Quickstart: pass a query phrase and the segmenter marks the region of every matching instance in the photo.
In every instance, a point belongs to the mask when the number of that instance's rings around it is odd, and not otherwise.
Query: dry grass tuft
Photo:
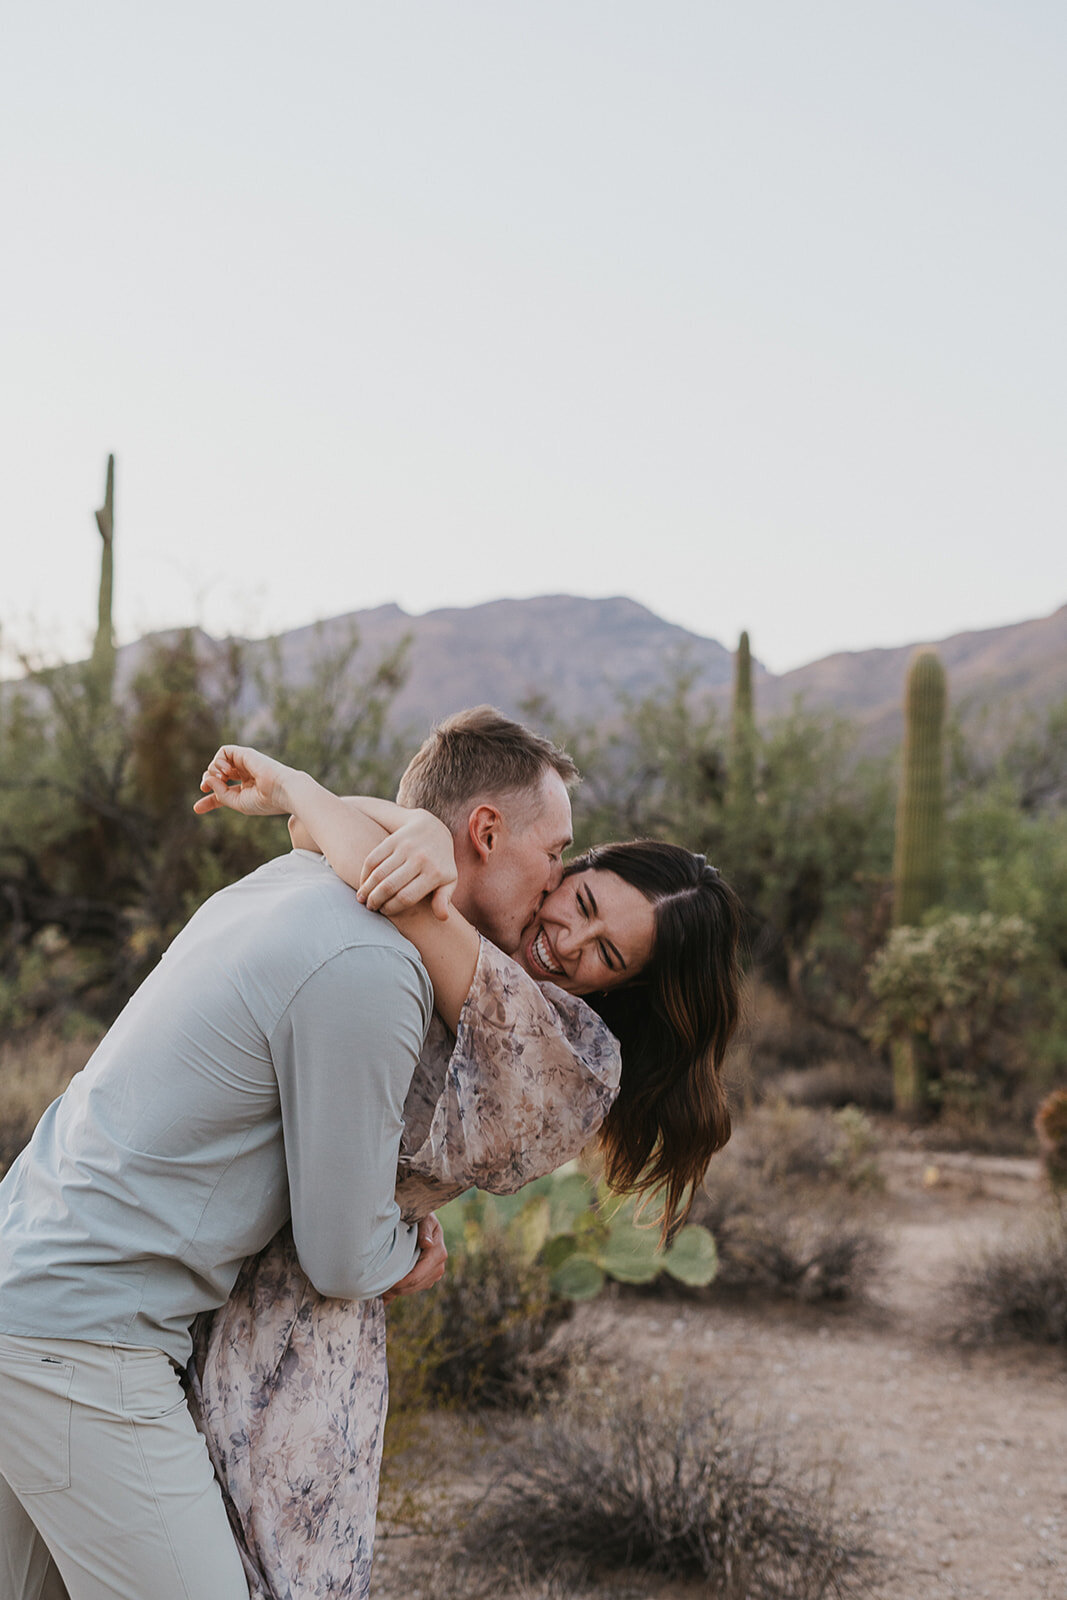
[[[953,1335],[963,1343],[1017,1339],[1067,1347],[1067,1205],[1054,1205],[1027,1228],[1007,1236],[959,1266],[946,1292]]]
[[[861,1526],[837,1515],[829,1487],[796,1484],[761,1443],[738,1435],[723,1411],[688,1402],[667,1410],[617,1396],[596,1408],[558,1406],[511,1441],[506,1472],[460,1534],[460,1560],[496,1571],[500,1592],[521,1573],[531,1594],[538,1577],[560,1584],[566,1563],[574,1574],[657,1572],[673,1578],[700,1578],[718,1600],[818,1600],[862,1594],[875,1560]],[[541,1594],[574,1593],[575,1589],[541,1589]]]

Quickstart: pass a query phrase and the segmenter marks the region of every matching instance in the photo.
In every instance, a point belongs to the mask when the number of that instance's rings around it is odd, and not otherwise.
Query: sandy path
[[[616,1367],[637,1381],[675,1379],[728,1400],[734,1415],[761,1424],[789,1458],[835,1464],[841,1502],[866,1508],[873,1516],[875,1538],[892,1563],[870,1593],[871,1600],[1063,1600],[1067,1593],[1067,1365],[1061,1352],[1018,1345],[999,1350],[958,1348],[939,1336],[938,1292],[959,1252],[992,1235],[1039,1200],[1036,1164],[898,1155],[888,1159],[890,1182],[883,1206],[894,1249],[876,1302],[860,1310],[842,1311],[713,1300],[707,1304],[619,1298],[594,1304],[583,1311]],[[375,1600],[390,1600],[405,1590],[391,1586],[388,1540]],[[650,1597],[685,1591],[652,1583],[635,1591]],[[923,1185],[924,1171],[937,1164],[938,1183]]]

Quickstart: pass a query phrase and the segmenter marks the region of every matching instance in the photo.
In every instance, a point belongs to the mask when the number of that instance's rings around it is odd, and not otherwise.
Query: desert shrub
[[[716,1165],[737,1163],[757,1175],[763,1183],[776,1187],[791,1183],[843,1185],[852,1190],[878,1187],[882,1181],[877,1162],[877,1139],[875,1129],[863,1112],[853,1105],[831,1113],[781,1103],[755,1109],[744,1118],[726,1152],[716,1158]]]
[[[748,996],[747,1070],[733,1086],[734,1096],[756,1103],[779,1100],[816,1107],[838,1108],[851,1104],[870,1111],[892,1110],[892,1076],[882,1058],[865,1043],[856,1024],[833,1026],[782,989],[756,979]]]
[[[857,1527],[836,1515],[828,1490],[796,1483],[760,1441],[741,1435],[723,1410],[692,1401],[656,1408],[644,1399],[613,1395],[596,1406],[584,1401],[552,1409],[509,1442],[506,1472],[463,1531],[462,1551],[465,1561],[544,1574],[566,1558],[596,1571],[645,1571],[703,1580],[706,1592],[727,1600],[798,1600],[862,1593],[873,1555]]]
[[[193,911],[207,896],[289,846],[282,821],[230,818],[203,823],[191,810],[205,762],[224,739],[248,740],[250,734],[279,756],[307,767],[343,790],[389,793],[401,764],[399,739],[386,728],[387,713],[403,674],[403,652],[393,652],[366,672],[357,661],[358,639],[317,636],[303,665],[309,681],[297,690],[286,680],[278,652],[229,641],[218,645],[189,630],[141,642],[137,670],[121,675],[114,698],[102,697],[99,676],[90,664],[35,670],[17,685],[0,684],[0,1020],[21,1027],[68,1005],[110,1021]]]
[[[1056,1089],[1046,1098],[1038,1109],[1034,1121],[1042,1158],[1048,1179],[1055,1192],[1067,1195],[1067,1089]]]
[[[874,1058],[862,1063],[849,1059],[832,1057],[811,1068],[777,1073],[766,1085],[767,1095],[791,1105],[817,1109],[841,1109],[852,1107],[868,1112],[891,1112],[894,1106],[892,1075],[888,1065]]]
[[[896,927],[869,967],[869,986],[876,1006],[869,1033],[876,1048],[895,1042],[917,1051],[928,1101],[979,1123],[1010,1098],[1012,1088],[1025,1076],[1029,1062],[1020,1042],[1023,1036],[1025,980],[1038,952],[1032,927],[1022,917],[953,913],[922,928]]]
[[[399,1298],[389,1309],[390,1414],[395,1418],[433,1404],[452,1402],[467,1406],[520,1406],[542,1397],[559,1384],[571,1356],[566,1344],[549,1352],[549,1342],[574,1309],[572,1302],[551,1292],[548,1268],[527,1256],[514,1238],[499,1230],[489,1230],[475,1248],[452,1251],[448,1274],[432,1292]]]
[[[713,1160],[694,1207],[693,1219],[708,1228],[716,1240],[719,1264],[717,1284],[730,1289],[756,1291],[809,1301],[841,1301],[858,1298],[868,1291],[885,1258],[883,1235],[866,1217],[861,1198],[883,1182],[876,1160],[874,1130],[866,1117],[854,1107],[832,1114],[781,1105],[749,1113],[728,1147]]]
[[[719,1255],[718,1285],[727,1289],[762,1292],[812,1303],[856,1300],[866,1294],[885,1261],[885,1245],[881,1233],[863,1218],[854,1216],[840,1206],[824,1206],[798,1211],[780,1197],[768,1202],[766,1189],[749,1181],[730,1189],[720,1183],[701,1199],[700,1215],[716,1237]]]
[[[948,1288],[949,1317],[955,1336],[964,1342],[1018,1338],[1033,1342],[1067,1346],[1067,1209],[1061,1204],[1050,1209],[1024,1229],[1003,1238],[959,1266]]]
[[[666,1251],[659,1248],[659,1228],[636,1219],[634,1201],[621,1203],[572,1164],[507,1197],[472,1191],[442,1208],[440,1216],[451,1258],[450,1272],[431,1294],[399,1298],[390,1311],[390,1351],[394,1408],[399,1412],[446,1400],[466,1406],[516,1406],[543,1399],[560,1383],[575,1353],[573,1341],[553,1337],[579,1301],[599,1294],[608,1279],[627,1284],[649,1284],[665,1271],[680,1282],[703,1287],[715,1277],[715,1240],[700,1226],[683,1227]]]

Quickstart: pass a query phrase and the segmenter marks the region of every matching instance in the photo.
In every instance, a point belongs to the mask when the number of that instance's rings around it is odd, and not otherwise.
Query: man
[[[257,1252],[290,1216],[301,1264],[320,1294],[357,1299],[434,1282],[444,1263],[440,1248],[426,1250],[412,1272],[416,1234],[401,1222],[393,1197],[404,1097],[428,1025],[433,998],[416,954],[386,919],[364,908],[340,881],[299,853],[270,864],[206,902],[123,1012],[87,1067],[51,1108],[0,1191],[0,1600],[90,1600],[246,1599],[246,1585],[202,1440],[193,1427],[176,1374],[189,1354],[192,1317],[225,1301],[244,1256]],[[567,787],[576,771],[564,753],[486,707],[445,722],[417,754],[401,786],[405,804],[434,801],[454,834],[457,907],[509,949],[560,875],[571,828]]]

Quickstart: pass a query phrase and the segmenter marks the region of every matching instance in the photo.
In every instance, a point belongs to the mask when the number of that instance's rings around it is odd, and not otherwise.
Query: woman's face
[[[562,885],[547,896],[535,917],[523,932],[517,958],[534,979],[550,981],[568,992],[579,995],[618,986],[635,978],[651,956],[655,929],[653,905],[641,893],[611,871],[588,869],[564,878]]]

